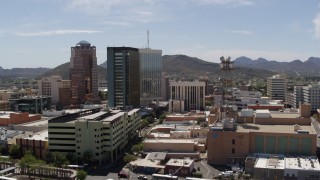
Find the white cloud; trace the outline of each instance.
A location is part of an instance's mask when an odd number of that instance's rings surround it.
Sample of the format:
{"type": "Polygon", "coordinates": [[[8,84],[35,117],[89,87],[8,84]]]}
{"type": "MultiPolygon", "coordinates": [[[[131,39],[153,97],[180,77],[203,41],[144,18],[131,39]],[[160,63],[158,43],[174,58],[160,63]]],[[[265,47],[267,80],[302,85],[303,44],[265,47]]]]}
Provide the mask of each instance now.
{"type": "Polygon", "coordinates": [[[243,30],[224,30],[227,32],[235,34],[245,35],[249,35],[253,34],[253,31],[243,30]]]}
{"type": "MultiPolygon", "coordinates": [[[[109,12],[110,11],[116,11],[122,7],[132,8],[133,7],[143,7],[147,4],[152,4],[153,0],[73,0],[67,4],[66,8],[67,10],[71,10],[84,11],[85,13],[92,14],[105,14],[109,12]]],[[[126,11],[122,11],[122,13],[127,13],[125,12],[131,9],[126,9],[126,11]]]]}
{"type": "Polygon", "coordinates": [[[316,18],[313,20],[314,26],[314,36],[316,39],[320,39],[320,14],[317,14],[316,18]]]}
{"type": "Polygon", "coordinates": [[[84,33],[88,34],[95,33],[100,33],[103,31],[89,30],[50,30],[52,31],[47,31],[31,32],[20,32],[14,33],[14,35],[27,37],[38,36],[45,36],[58,35],[75,34],[79,34],[84,33]]]}
{"type": "Polygon", "coordinates": [[[239,6],[252,5],[256,3],[252,0],[190,0],[197,3],[208,5],[206,4],[219,5],[224,5],[239,6]]]}

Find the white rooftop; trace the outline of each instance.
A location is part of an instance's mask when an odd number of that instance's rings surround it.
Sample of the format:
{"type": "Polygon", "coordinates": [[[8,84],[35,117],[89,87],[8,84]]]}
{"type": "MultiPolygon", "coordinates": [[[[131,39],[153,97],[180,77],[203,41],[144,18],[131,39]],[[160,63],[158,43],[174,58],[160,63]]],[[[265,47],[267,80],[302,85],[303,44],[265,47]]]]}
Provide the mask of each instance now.
{"type": "Polygon", "coordinates": [[[32,135],[27,136],[24,138],[23,139],[35,140],[48,141],[48,130],[44,130],[46,131],[43,131],[35,133],[32,135]]]}
{"type": "Polygon", "coordinates": [[[148,138],[144,140],[144,143],[178,143],[176,144],[181,143],[194,143],[194,139],[158,139],[152,138],[148,138]]]}
{"type": "Polygon", "coordinates": [[[187,158],[185,159],[170,159],[166,164],[166,166],[175,166],[182,167],[180,166],[189,167],[193,164],[194,160],[187,158]]]}
{"type": "Polygon", "coordinates": [[[286,166],[285,164],[286,169],[290,169],[311,170],[320,171],[320,165],[316,157],[288,157],[285,162],[286,166]]]}
{"type": "Polygon", "coordinates": [[[260,168],[275,169],[284,169],[285,164],[285,160],[283,158],[273,157],[260,157],[262,158],[258,158],[256,162],[254,167],[256,168],[260,168]]]}

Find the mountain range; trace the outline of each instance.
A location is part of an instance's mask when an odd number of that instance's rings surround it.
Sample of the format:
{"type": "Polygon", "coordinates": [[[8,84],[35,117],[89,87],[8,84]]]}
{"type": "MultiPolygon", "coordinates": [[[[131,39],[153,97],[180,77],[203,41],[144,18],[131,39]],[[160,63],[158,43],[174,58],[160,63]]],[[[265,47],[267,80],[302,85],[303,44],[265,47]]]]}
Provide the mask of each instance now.
{"type": "Polygon", "coordinates": [[[319,69],[320,67],[320,58],[316,57],[311,57],[305,61],[304,62],[300,60],[294,60],[290,62],[279,62],[272,60],[267,60],[263,58],[259,58],[255,60],[253,60],[247,57],[242,56],[234,60],[234,65],[237,67],[249,67],[257,69],[261,69],[268,70],[276,72],[283,72],[288,74],[305,75],[320,75],[319,69]]]}
{"type": "MultiPolygon", "coordinates": [[[[305,61],[298,60],[294,60],[290,62],[281,62],[259,58],[255,60],[254,60],[244,56],[237,58],[233,61],[236,69],[235,74],[239,76],[255,76],[266,77],[279,72],[287,73],[289,75],[320,75],[320,58],[316,57],[311,57],[305,61]]],[[[163,71],[172,74],[190,74],[199,75],[208,74],[219,75],[219,64],[202,60],[195,57],[191,57],[184,55],[163,55],[163,71]]],[[[46,76],[57,75],[61,75],[65,79],[69,79],[69,61],[56,67],[52,69],[48,68],[22,68],[4,69],[0,66],[0,76],[27,77],[35,77],[40,78],[46,76]]],[[[98,73],[99,79],[106,79],[107,74],[106,71],[106,61],[98,66],[98,73]]]]}
{"type": "Polygon", "coordinates": [[[42,67],[38,68],[21,68],[3,69],[0,65],[0,76],[17,77],[34,77],[38,75],[42,74],[50,70],[50,68],[46,68],[42,67]]]}

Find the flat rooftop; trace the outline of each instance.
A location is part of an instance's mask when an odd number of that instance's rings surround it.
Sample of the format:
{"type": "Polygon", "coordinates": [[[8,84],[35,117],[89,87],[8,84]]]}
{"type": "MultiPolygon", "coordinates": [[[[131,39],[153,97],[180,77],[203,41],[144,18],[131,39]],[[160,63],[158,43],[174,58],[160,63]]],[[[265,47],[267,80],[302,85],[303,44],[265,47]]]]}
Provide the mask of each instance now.
{"type": "Polygon", "coordinates": [[[311,170],[320,171],[320,165],[316,157],[287,157],[289,158],[285,158],[285,165],[286,169],[298,169],[311,170]]]}
{"type": "MultiPolygon", "coordinates": [[[[237,127],[237,132],[262,132],[281,133],[292,133],[297,134],[296,130],[295,132],[294,129],[294,125],[263,125],[250,123],[247,123],[243,124],[238,124],[237,127]]],[[[300,125],[300,130],[308,131],[310,135],[311,134],[316,134],[315,130],[314,129],[311,125],[307,126],[300,125]]]]}
{"type": "Polygon", "coordinates": [[[29,126],[47,126],[48,124],[48,120],[50,119],[46,118],[42,118],[41,120],[29,122],[21,124],[18,125],[29,126]]]}
{"type": "Polygon", "coordinates": [[[256,168],[260,168],[275,169],[284,169],[285,165],[285,160],[282,158],[272,157],[268,157],[270,158],[258,158],[256,162],[254,167],[256,168]]]}
{"type": "Polygon", "coordinates": [[[181,143],[194,143],[194,139],[160,139],[152,138],[148,138],[144,140],[144,143],[178,143],[176,144],[181,143]]]}
{"type": "Polygon", "coordinates": [[[284,112],[274,111],[270,111],[271,117],[274,118],[299,118],[300,116],[298,112],[284,112]]]}
{"type": "Polygon", "coordinates": [[[23,139],[35,140],[48,141],[48,130],[44,130],[46,131],[43,131],[35,133],[32,135],[27,136],[24,138],[23,139]]]}
{"type": "Polygon", "coordinates": [[[107,112],[101,111],[90,115],[81,117],[81,119],[90,120],[95,120],[95,119],[100,117],[101,116],[102,116],[109,113],[107,112]]]}
{"type": "Polygon", "coordinates": [[[175,166],[179,167],[183,166],[186,167],[190,167],[194,161],[194,160],[186,158],[187,159],[170,159],[166,164],[166,166],[175,166]]]}
{"type": "Polygon", "coordinates": [[[118,112],[118,113],[111,116],[104,118],[106,119],[104,119],[100,121],[107,122],[111,122],[116,119],[124,115],[126,113],[124,112],[118,112]]]}
{"type": "MultiPolygon", "coordinates": [[[[16,114],[21,114],[19,112],[9,111],[0,111],[0,118],[10,118],[10,115],[11,113],[16,114]]],[[[32,117],[38,115],[36,114],[29,114],[29,117],[32,117]]]]}
{"type": "Polygon", "coordinates": [[[148,167],[155,168],[164,169],[165,167],[166,166],[160,165],[160,161],[158,160],[153,160],[153,161],[146,159],[138,159],[134,161],[131,161],[130,163],[131,165],[139,167],[148,167]]]}

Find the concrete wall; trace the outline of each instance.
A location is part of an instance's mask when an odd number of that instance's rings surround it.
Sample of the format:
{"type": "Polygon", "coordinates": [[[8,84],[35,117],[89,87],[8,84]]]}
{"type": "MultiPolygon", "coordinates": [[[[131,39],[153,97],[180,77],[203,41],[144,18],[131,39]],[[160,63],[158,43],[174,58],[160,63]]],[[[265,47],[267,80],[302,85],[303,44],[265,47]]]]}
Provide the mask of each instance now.
{"type": "Polygon", "coordinates": [[[234,160],[232,159],[237,159],[240,161],[244,161],[249,152],[249,133],[241,133],[230,131],[210,131],[208,132],[207,143],[207,155],[208,163],[211,164],[225,164],[230,163],[234,160]],[[233,138],[234,140],[234,145],[233,142],[233,138]],[[234,149],[234,153],[233,151],[232,149],[234,149]]]}
{"type": "Polygon", "coordinates": [[[284,177],[284,169],[272,169],[258,168],[254,168],[253,175],[253,179],[266,179],[270,180],[279,179],[283,179],[284,177]]]}
{"type": "Polygon", "coordinates": [[[274,125],[292,125],[296,124],[301,125],[310,125],[311,123],[311,119],[309,118],[254,118],[254,123],[257,124],[274,125]]]}
{"type": "Polygon", "coordinates": [[[194,143],[175,143],[157,142],[144,142],[144,151],[160,151],[177,152],[194,152],[195,150],[194,143]]]}
{"type": "Polygon", "coordinates": [[[9,118],[5,117],[0,117],[0,126],[8,126],[10,124],[20,124],[28,122],[36,121],[41,119],[41,115],[35,115],[29,116],[29,113],[27,112],[23,112],[21,113],[10,113],[9,118]]]}
{"type": "Polygon", "coordinates": [[[269,153],[267,149],[267,141],[267,137],[275,137],[275,143],[274,147],[275,151],[274,153],[279,153],[280,146],[279,148],[280,138],[284,137],[287,138],[286,145],[285,154],[304,154],[310,156],[316,156],[316,150],[317,138],[316,134],[300,134],[278,133],[256,132],[245,132],[223,131],[209,131],[207,139],[207,158],[209,164],[225,164],[237,162],[243,163],[246,157],[250,153],[269,153]],[[258,136],[263,138],[263,143],[261,152],[256,152],[255,138],[258,136]],[[310,152],[305,154],[306,151],[305,146],[303,143],[303,139],[311,139],[311,143],[310,152]],[[290,146],[290,138],[295,138],[297,141],[297,146],[290,146]],[[234,144],[232,143],[234,138],[234,144]]]}

